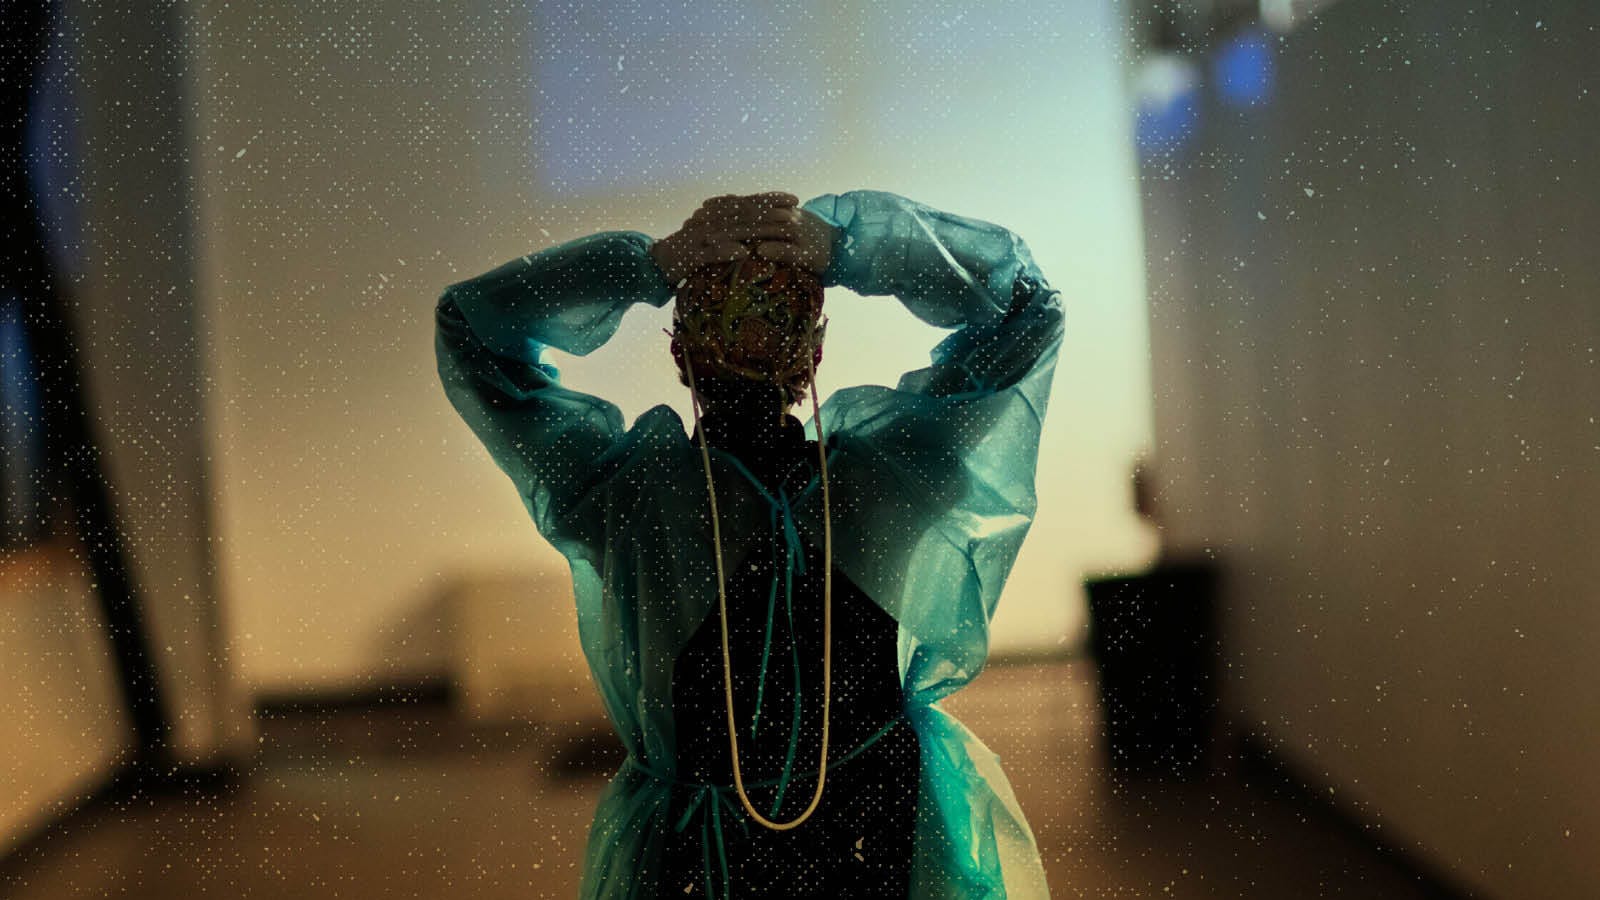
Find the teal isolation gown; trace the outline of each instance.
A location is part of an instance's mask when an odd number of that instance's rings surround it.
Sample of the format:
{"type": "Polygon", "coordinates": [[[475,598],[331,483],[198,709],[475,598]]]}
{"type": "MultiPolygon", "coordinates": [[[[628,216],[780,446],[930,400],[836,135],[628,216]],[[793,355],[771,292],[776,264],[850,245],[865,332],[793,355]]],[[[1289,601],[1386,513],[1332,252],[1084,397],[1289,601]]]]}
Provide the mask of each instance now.
{"type": "MultiPolygon", "coordinates": [[[[834,565],[898,623],[899,666],[907,717],[919,736],[921,771],[910,893],[915,900],[1036,900],[1049,896],[1037,845],[995,754],[938,703],[979,674],[988,656],[990,618],[1036,510],[1035,477],[1039,437],[1063,330],[1060,294],[1047,285],[1021,238],[999,226],[942,212],[891,193],[856,191],[814,198],[804,207],[836,226],[834,254],[822,282],[864,295],[892,295],[923,322],[953,331],[933,349],[931,366],[902,375],[896,388],[868,384],[835,391],[820,408],[831,492],[834,565]]],[[[664,404],[646,411],[628,428],[614,403],[567,388],[542,353],[548,347],[583,356],[610,339],[631,304],[666,305],[674,290],[648,253],[651,237],[620,230],[591,235],[519,259],[447,289],[436,309],[438,365],[448,398],[515,484],[538,530],[571,564],[582,650],[628,758],[601,794],[589,835],[580,896],[586,900],[657,897],[656,878],[668,832],[669,789],[678,772],[671,694],[674,661],[718,601],[704,463],[679,414],[664,404]]],[[[725,564],[731,572],[749,553],[770,553],[776,540],[822,547],[822,507],[816,480],[778,510],[730,455],[711,449],[725,564]]],[[[730,787],[707,785],[697,810],[709,842],[745,815],[730,787]]],[[[796,790],[811,790],[815,761],[795,776],[796,790]]]]}

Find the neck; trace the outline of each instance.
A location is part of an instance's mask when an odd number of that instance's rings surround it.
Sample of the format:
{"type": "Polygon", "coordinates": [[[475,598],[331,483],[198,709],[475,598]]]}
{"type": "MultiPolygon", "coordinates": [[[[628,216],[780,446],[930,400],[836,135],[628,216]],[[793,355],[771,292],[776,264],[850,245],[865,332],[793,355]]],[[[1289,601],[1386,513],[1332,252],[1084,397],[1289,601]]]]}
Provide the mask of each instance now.
{"type": "Polygon", "coordinates": [[[709,443],[714,446],[730,449],[773,447],[804,439],[804,425],[789,412],[780,389],[772,385],[749,382],[718,383],[709,381],[706,385],[698,385],[702,405],[701,426],[709,443]]]}
{"type": "Polygon", "coordinates": [[[743,409],[732,406],[718,406],[705,410],[700,419],[701,428],[711,446],[728,449],[773,447],[804,439],[804,425],[793,415],[775,406],[765,406],[758,409],[743,409]]]}

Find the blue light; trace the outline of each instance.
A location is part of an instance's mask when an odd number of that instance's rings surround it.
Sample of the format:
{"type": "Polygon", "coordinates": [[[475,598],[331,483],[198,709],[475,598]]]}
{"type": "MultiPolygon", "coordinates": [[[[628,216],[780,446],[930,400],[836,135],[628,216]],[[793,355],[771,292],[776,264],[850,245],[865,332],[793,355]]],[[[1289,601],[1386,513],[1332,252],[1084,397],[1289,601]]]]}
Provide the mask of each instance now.
{"type": "Polygon", "coordinates": [[[1169,151],[1181,146],[1193,132],[1198,121],[1198,106],[1192,93],[1172,99],[1160,108],[1141,108],[1138,113],[1136,127],[1137,143],[1141,151],[1169,151]]]}
{"type": "Polygon", "coordinates": [[[0,546],[14,545],[37,536],[42,523],[45,482],[43,475],[45,451],[36,363],[24,324],[22,298],[15,293],[0,294],[0,452],[0,546]]]}
{"type": "Polygon", "coordinates": [[[1135,139],[1140,154],[1146,157],[1157,154],[1172,152],[1182,147],[1195,132],[1199,124],[1198,80],[1191,62],[1185,58],[1169,54],[1158,54],[1145,60],[1136,79],[1137,112],[1135,130],[1135,139]]]}
{"type": "Polygon", "coordinates": [[[1232,36],[1217,49],[1212,60],[1212,77],[1219,97],[1226,104],[1232,106],[1254,106],[1269,100],[1273,90],[1275,62],[1269,37],[1258,28],[1245,28],[1232,36]]]}

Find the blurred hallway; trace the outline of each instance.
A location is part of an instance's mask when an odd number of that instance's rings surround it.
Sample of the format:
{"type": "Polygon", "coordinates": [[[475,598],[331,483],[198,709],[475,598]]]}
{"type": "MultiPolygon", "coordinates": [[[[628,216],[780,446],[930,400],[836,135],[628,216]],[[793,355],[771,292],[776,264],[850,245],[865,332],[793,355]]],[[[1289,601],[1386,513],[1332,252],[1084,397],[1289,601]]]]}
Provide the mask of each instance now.
{"type": "MultiPolygon", "coordinates": [[[[588,747],[580,729],[475,732],[459,724],[442,705],[395,704],[369,711],[275,715],[264,720],[259,755],[244,783],[232,793],[105,802],[67,821],[0,868],[0,893],[15,900],[116,897],[134,900],[215,895],[303,900],[456,896],[473,900],[574,896],[593,798],[616,761],[600,722],[604,751],[588,747]],[[563,775],[559,760],[588,757],[590,771],[563,775]]],[[[1000,755],[1034,827],[1056,897],[1298,898],[1302,897],[1419,898],[1432,895],[1315,805],[1296,801],[1266,776],[1224,775],[1205,783],[1115,786],[1102,768],[1095,743],[1100,724],[1091,665],[1081,662],[996,664],[946,704],[1000,755]]]]}

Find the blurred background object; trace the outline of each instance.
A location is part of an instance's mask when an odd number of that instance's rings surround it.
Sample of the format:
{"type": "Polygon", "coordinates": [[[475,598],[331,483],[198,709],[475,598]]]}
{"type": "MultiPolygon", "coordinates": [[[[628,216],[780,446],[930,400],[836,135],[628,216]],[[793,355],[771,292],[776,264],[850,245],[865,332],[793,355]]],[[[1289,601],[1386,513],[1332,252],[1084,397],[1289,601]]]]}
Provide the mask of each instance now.
{"type": "MultiPolygon", "coordinates": [[[[997,666],[948,704],[1004,757],[1058,893],[1086,896],[1582,897],[1600,892],[1596,708],[1595,518],[1600,262],[1594,253],[1600,8],[1584,1],[966,0],[928,4],[604,2],[577,5],[132,3],[117,12],[72,1],[4,6],[6,237],[0,316],[0,701],[0,895],[33,898],[271,892],[275,896],[571,896],[588,820],[615,753],[576,642],[567,571],[441,394],[433,368],[431,306],[444,286],[519,255],[604,227],[666,234],[707,194],[780,188],[805,196],[869,185],[1006,225],[1024,236],[1070,312],[1038,473],[1039,514],[992,626],[997,666]],[[1117,676],[1089,664],[1086,593],[1112,596],[1091,633],[1103,668],[1119,652],[1148,687],[1139,727],[1174,727],[1201,766],[1186,783],[1127,779],[1117,759],[1117,676]],[[1125,591],[1191,559],[1215,566],[1210,610],[1125,591]],[[1128,503],[1128,468],[1142,457],[1160,480],[1128,503]],[[1151,653],[1153,623],[1179,648],[1151,653]]],[[[890,301],[832,297],[823,392],[919,368],[940,336],[890,301]]],[[[629,420],[659,402],[689,413],[661,335],[669,311],[638,310],[601,352],[558,361],[569,385],[613,399],[629,420]]]]}
{"type": "Polygon", "coordinates": [[[463,716],[479,725],[523,721],[597,721],[605,716],[603,704],[592,684],[574,622],[566,622],[572,599],[565,572],[542,572],[533,577],[511,576],[464,578],[441,592],[449,620],[444,625],[452,640],[449,667],[453,675],[453,695],[463,716]]]}
{"type": "MultiPolygon", "coordinates": [[[[1103,747],[1106,765],[1114,771],[1139,776],[1198,778],[1209,773],[1209,753],[1216,728],[1217,609],[1218,573],[1215,560],[1207,556],[1177,559],[1158,544],[1158,556],[1147,571],[1092,579],[1087,584],[1090,630],[1089,651],[1094,661],[1104,726],[1103,747]]],[[[1158,541],[1165,532],[1152,471],[1147,461],[1138,460],[1132,474],[1133,507],[1155,530],[1158,541]]]]}
{"type": "Polygon", "coordinates": [[[1164,561],[1138,575],[1095,579],[1088,583],[1091,629],[1090,651],[1095,661],[1103,719],[1106,762],[1111,769],[1136,775],[1198,777],[1206,774],[1217,706],[1214,684],[1218,653],[1215,639],[1216,569],[1206,561],[1164,561]]]}

